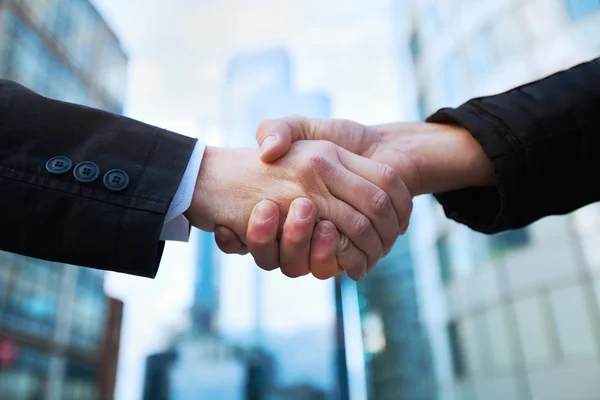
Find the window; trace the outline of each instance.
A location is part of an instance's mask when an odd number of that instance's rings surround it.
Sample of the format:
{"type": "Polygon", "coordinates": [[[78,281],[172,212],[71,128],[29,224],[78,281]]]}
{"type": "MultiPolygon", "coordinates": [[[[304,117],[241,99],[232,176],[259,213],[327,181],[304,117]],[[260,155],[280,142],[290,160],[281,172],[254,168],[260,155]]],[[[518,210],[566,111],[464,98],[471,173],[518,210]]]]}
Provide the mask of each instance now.
{"type": "Polygon", "coordinates": [[[556,290],[550,294],[550,299],[554,315],[559,340],[563,355],[567,358],[593,358],[597,351],[598,346],[594,337],[592,322],[585,296],[581,286],[572,286],[564,289],[556,290]]]}
{"type": "Polygon", "coordinates": [[[445,284],[447,284],[452,280],[453,274],[452,276],[451,256],[449,243],[449,239],[448,235],[444,235],[438,239],[437,243],[436,243],[441,281],[445,284]]]}
{"type": "Polygon", "coordinates": [[[513,367],[515,361],[513,352],[514,344],[513,330],[510,329],[511,325],[509,325],[507,317],[507,311],[505,306],[489,309],[486,314],[491,354],[493,361],[494,369],[501,372],[509,370],[513,367]]]}
{"type": "Polygon", "coordinates": [[[566,0],[565,4],[568,14],[571,19],[576,20],[583,18],[591,14],[600,10],[600,0],[566,0]]]}
{"type": "Polygon", "coordinates": [[[17,267],[13,269],[12,284],[7,296],[6,321],[11,330],[27,332],[31,334],[49,337],[53,334],[56,318],[60,285],[60,279],[61,269],[56,265],[38,260],[17,256],[16,259],[18,263],[17,267]]]}
{"type": "Polygon", "coordinates": [[[554,326],[550,323],[548,306],[545,298],[540,295],[536,295],[515,303],[515,310],[518,324],[518,328],[527,365],[533,365],[548,364],[553,360],[555,348],[555,344],[552,339],[554,335],[554,326]]]}
{"type": "Polygon", "coordinates": [[[104,331],[105,311],[107,300],[103,288],[103,272],[90,269],[79,269],[76,288],[76,294],[73,309],[73,315],[70,338],[71,342],[77,346],[86,349],[95,351],[99,348],[104,331]]]}
{"type": "Polygon", "coordinates": [[[67,365],[65,382],[61,399],[68,400],[88,399],[93,400],[98,398],[98,395],[96,387],[96,372],[90,367],[83,364],[70,361],[67,365]]]}
{"type": "Polygon", "coordinates": [[[469,376],[479,376],[489,372],[491,363],[489,344],[488,330],[484,314],[480,314],[467,317],[461,321],[460,330],[462,349],[466,358],[466,365],[469,376]]]}
{"type": "Polygon", "coordinates": [[[0,250],[0,314],[4,307],[4,301],[6,300],[6,296],[10,283],[13,268],[12,267],[12,256],[10,253],[2,252],[0,250]]]}
{"type": "Polygon", "coordinates": [[[526,228],[509,231],[487,237],[488,239],[489,246],[492,257],[527,246],[531,243],[530,231],[526,228]]]}
{"type": "Polygon", "coordinates": [[[464,378],[466,375],[466,370],[464,357],[460,339],[458,327],[456,322],[450,322],[447,329],[448,337],[450,348],[452,360],[453,370],[455,378],[460,379],[464,378]]]}
{"type": "Polygon", "coordinates": [[[39,352],[25,347],[17,347],[15,363],[0,369],[0,399],[25,400],[43,398],[44,388],[47,372],[50,366],[50,359],[48,354],[39,352]]]}
{"type": "Polygon", "coordinates": [[[427,118],[428,114],[426,101],[423,93],[420,93],[418,97],[418,101],[417,105],[418,109],[418,119],[420,120],[424,120],[427,118]]]}
{"type": "Polygon", "coordinates": [[[412,59],[415,64],[418,62],[420,55],[420,47],[418,30],[414,30],[411,34],[409,39],[409,43],[412,59]]]}

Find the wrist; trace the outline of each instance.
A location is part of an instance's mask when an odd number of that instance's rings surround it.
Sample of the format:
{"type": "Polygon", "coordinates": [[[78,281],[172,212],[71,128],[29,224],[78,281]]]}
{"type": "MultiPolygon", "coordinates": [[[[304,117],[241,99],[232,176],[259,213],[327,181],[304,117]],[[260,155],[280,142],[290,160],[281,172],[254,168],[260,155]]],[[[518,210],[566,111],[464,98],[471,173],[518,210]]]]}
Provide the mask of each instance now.
{"type": "Polygon", "coordinates": [[[417,177],[411,179],[415,181],[413,195],[442,192],[471,187],[492,186],[495,181],[493,165],[476,139],[466,130],[459,126],[421,122],[423,123],[401,123],[385,125],[378,127],[382,136],[382,145],[390,146],[399,151],[403,157],[399,157],[397,170],[400,176],[404,179],[400,171],[406,169],[406,164],[411,163],[417,177]]]}
{"type": "Polygon", "coordinates": [[[223,149],[207,146],[200,166],[193,193],[191,205],[184,213],[185,216],[193,226],[204,231],[213,232],[216,225],[215,206],[214,199],[219,197],[218,188],[216,184],[218,167],[219,162],[223,149]]]}
{"type": "Polygon", "coordinates": [[[192,225],[202,230],[211,232],[215,230],[216,226],[225,226],[231,229],[240,237],[244,237],[248,219],[253,206],[260,200],[255,192],[257,170],[262,164],[259,159],[258,149],[235,149],[219,148],[207,146],[200,167],[194,190],[191,206],[184,214],[192,225]]]}

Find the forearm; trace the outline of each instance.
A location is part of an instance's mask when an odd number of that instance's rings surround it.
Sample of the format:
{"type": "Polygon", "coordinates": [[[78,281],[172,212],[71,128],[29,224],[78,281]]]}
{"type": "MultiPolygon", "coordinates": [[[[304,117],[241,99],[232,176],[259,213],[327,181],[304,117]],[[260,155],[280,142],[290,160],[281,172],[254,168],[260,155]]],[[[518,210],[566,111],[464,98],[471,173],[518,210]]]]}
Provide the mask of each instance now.
{"type": "Polygon", "coordinates": [[[546,216],[569,213],[580,207],[600,200],[600,186],[594,184],[600,171],[600,63],[597,59],[498,95],[474,99],[455,109],[443,109],[428,119],[433,122],[453,123],[464,127],[479,143],[493,165],[497,183],[492,189],[466,190],[436,194],[449,216],[474,228],[486,232],[494,232],[522,227],[546,216]]]}

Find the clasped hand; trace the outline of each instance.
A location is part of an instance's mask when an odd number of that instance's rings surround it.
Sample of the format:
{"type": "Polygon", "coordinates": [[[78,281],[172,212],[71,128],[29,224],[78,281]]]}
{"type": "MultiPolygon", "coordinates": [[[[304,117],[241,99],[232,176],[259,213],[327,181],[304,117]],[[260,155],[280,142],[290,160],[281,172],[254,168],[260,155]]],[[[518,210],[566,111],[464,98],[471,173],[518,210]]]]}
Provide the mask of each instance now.
{"type": "Polygon", "coordinates": [[[351,279],[360,280],[392,248],[398,236],[406,230],[412,209],[412,197],[407,187],[392,167],[353,153],[328,141],[317,140],[288,143],[289,153],[267,164],[261,160],[261,152],[257,149],[227,149],[207,148],[201,167],[192,205],[186,216],[194,226],[210,231],[217,229],[217,243],[224,252],[243,254],[249,252],[253,255],[258,266],[266,270],[280,269],[288,277],[298,277],[311,273],[321,280],[338,275],[344,270],[351,279]]]}

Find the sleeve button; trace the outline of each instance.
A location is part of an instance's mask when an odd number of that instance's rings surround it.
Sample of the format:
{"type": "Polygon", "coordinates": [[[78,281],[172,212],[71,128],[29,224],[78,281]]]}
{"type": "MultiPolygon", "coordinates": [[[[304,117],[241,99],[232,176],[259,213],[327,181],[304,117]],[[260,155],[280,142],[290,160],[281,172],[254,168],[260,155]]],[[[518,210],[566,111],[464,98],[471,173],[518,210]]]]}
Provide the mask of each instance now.
{"type": "Polygon", "coordinates": [[[52,158],[47,161],[46,166],[46,170],[51,173],[56,175],[63,174],[67,172],[71,169],[73,165],[72,161],[68,158],[63,156],[58,156],[52,158]]]}
{"type": "Polygon", "coordinates": [[[125,189],[129,184],[129,177],[126,172],[119,169],[114,169],[107,172],[104,176],[103,182],[106,188],[113,191],[120,191],[125,189]]]}
{"type": "Polygon", "coordinates": [[[76,180],[83,183],[88,183],[93,181],[99,177],[100,173],[100,168],[94,162],[85,161],[78,164],[74,169],[73,174],[76,180]]]}

